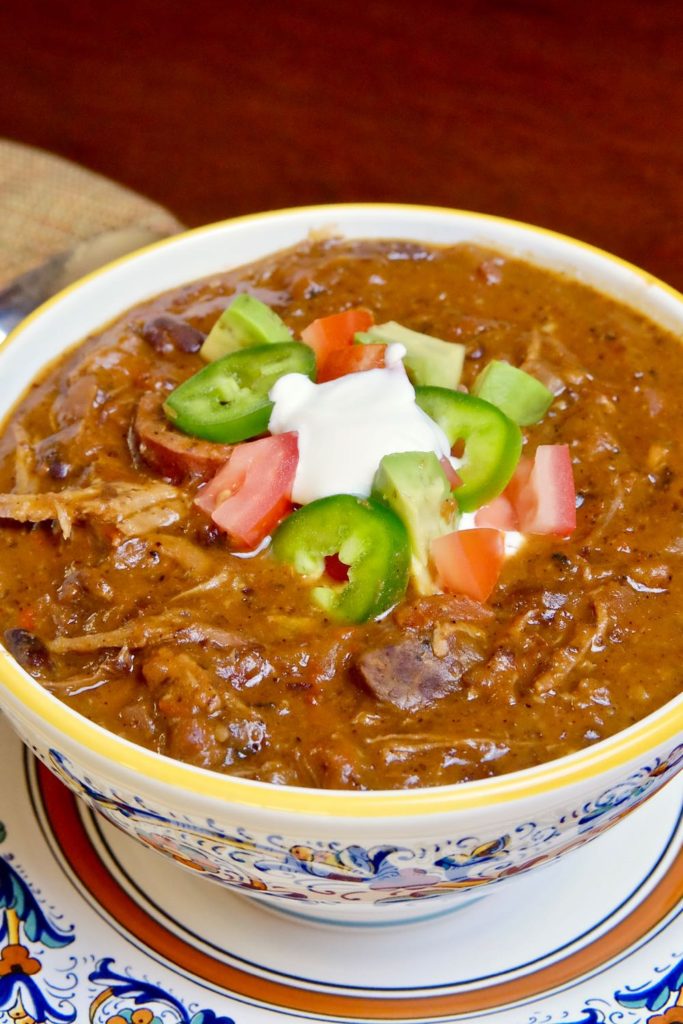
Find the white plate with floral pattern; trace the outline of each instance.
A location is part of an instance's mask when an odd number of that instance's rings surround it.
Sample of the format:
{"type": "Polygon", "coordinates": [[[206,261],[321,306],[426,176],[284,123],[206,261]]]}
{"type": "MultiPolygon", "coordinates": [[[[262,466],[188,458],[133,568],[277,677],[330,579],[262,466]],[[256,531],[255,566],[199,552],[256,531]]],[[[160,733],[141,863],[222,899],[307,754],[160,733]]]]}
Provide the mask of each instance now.
{"type": "Polygon", "coordinates": [[[293,1021],[479,1021],[494,1024],[570,1024],[683,1022],[683,873],[681,802],[683,780],[675,780],[609,832],[535,874],[476,904],[406,926],[344,927],[305,923],[224,890],[138,844],[93,814],[25,750],[6,723],[0,720],[0,1022],[20,1024],[272,1024],[293,1021]]]}

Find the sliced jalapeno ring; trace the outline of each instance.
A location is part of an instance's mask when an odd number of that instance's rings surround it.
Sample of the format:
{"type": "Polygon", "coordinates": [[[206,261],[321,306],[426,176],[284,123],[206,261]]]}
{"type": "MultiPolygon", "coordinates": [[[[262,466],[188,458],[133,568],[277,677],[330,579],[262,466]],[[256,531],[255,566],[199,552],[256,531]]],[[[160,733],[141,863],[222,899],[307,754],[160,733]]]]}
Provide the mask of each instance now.
{"type": "Polygon", "coordinates": [[[301,373],[312,378],[315,372],[315,356],[311,349],[302,343],[291,342],[262,345],[234,352],[205,367],[174,390],[164,403],[164,411],[171,422],[184,433],[204,439],[222,443],[235,443],[258,436],[266,431],[273,405],[267,396],[276,380],[288,373],[301,373]]]}
{"type": "Polygon", "coordinates": [[[489,402],[471,395],[437,387],[417,387],[416,392],[416,403],[442,428],[452,448],[459,441],[464,442],[463,462],[457,471],[463,483],[453,492],[461,510],[472,511],[496,497],[502,492],[511,478],[519,460],[522,446],[522,435],[519,427],[500,410],[489,402]]]}
{"type": "Polygon", "coordinates": [[[299,574],[316,582],[312,590],[312,600],[335,620],[347,622],[363,622],[384,612],[402,597],[407,587],[410,558],[410,548],[407,532],[402,522],[392,510],[373,500],[342,494],[316,500],[293,513],[275,531],[272,542],[272,551],[275,558],[289,565],[299,574]],[[348,581],[335,583],[325,575],[325,559],[334,555],[348,568],[348,581]]]}

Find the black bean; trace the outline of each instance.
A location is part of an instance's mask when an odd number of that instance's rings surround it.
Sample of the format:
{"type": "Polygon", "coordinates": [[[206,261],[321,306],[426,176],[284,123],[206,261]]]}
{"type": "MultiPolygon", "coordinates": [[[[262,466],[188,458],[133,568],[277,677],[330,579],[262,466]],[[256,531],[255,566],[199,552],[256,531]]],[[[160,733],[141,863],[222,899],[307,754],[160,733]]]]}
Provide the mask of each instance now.
{"type": "Polygon", "coordinates": [[[565,553],[561,552],[552,552],[551,558],[556,562],[564,567],[570,566],[570,559],[565,553]]]}
{"type": "Polygon", "coordinates": [[[67,478],[71,470],[71,466],[66,462],[62,460],[55,455],[55,457],[47,461],[47,470],[50,477],[56,480],[63,480],[67,478]]]}
{"type": "Polygon", "coordinates": [[[225,534],[217,527],[212,523],[205,523],[195,531],[194,538],[197,544],[203,547],[211,547],[218,544],[225,545],[225,534]]]}
{"type": "Polygon", "coordinates": [[[5,631],[3,638],[6,648],[23,668],[30,672],[41,672],[50,668],[50,658],[48,650],[40,638],[25,629],[14,628],[5,631]]]}
{"type": "Polygon", "coordinates": [[[144,339],[153,349],[161,354],[168,354],[174,351],[180,351],[190,353],[198,352],[204,341],[204,334],[185,321],[172,315],[162,315],[145,323],[141,332],[144,339]]]}

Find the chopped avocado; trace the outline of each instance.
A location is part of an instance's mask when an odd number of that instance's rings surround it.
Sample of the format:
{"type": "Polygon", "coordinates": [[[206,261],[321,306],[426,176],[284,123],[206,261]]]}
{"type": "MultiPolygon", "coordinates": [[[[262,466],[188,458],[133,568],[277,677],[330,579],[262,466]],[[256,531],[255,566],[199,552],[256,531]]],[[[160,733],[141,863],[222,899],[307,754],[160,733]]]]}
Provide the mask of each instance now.
{"type": "Polygon", "coordinates": [[[429,566],[429,548],[432,540],[457,528],[457,505],[453,499],[449,483],[437,456],[432,452],[405,452],[385,456],[381,461],[373,482],[372,496],[388,505],[401,519],[407,530],[411,548],[411,575],[416,588],[420,594],[434,593],[436,589],[429,566]]]}
{"type": "Polygon", "coordinates": [[[447,341],[414,331],[390,320],[390,322],[372,327],[360,336],[356,334],[356,341],[363,343],[399,343],[405,346],[407,353],[404,363],[409,376],[415,386],[433,385],[455,389],[460,381],[465,353],[465,345],[447,341]]]}
{"type": "Polygon", "coordinates": [[[521,426],[531,425],[541,420],[548,410],[554,398],[553,393],[534,377],[504,361],[492,360],[477,377],[472,388],[472,394],[498,407],[512,420],[521,426]]]}
{"type": "Polygon", "coordinates": [[[287,343],[292,341],[292,334],[280,317],[271,309],[257,298],[246,293],[241,293],[235,297],[213,326],[199,353],[207,362],[211,362],[240,349],[258,345],[277,343],[287,343]]]}

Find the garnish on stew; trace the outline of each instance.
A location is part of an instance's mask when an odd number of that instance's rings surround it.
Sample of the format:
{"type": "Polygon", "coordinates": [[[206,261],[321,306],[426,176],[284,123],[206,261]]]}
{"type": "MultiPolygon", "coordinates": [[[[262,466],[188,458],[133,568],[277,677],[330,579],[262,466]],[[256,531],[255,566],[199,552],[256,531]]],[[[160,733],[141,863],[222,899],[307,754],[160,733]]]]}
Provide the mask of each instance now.
{"type": "Polygon", "coordinates": [[[257,298],[239,294],[217,321],[202,349],[204,359],[217,359],[174,390],[163,405],[170,422],[189,435],[220,442],[243,441],[194,501],[238,547],[261,547],[274,527],[273,554],[312,584],[311,599],[334,619],[357,623],[382,614],[405,596],[410,577],[418,593],[456,592],[484,602],[490,596],[506,557],[503,531],[567,535],[575,528],[574,483],[567,445],[542,446],[534,461],[520,461],[523,439],[519,425],[539,422],[552,404],[553,393],[532,375],[501,360],[492,360],[476,378],[472,395],[459,389],[465,346],[416,332],[392,321],[375,327],[372,312],[360,307],[317,319],[301,331],[302,344],[282,340],[288,330],[278,316],[257,298]],[[346,565],[345,579],[334,587],[325,569],[328,558],[346,565]],[[461,514],[479,511],[488,525],[460,531],[461,514]],[[496,522],[484,506],[494,501],[508,514],[496,522]],[[504,493],[515,475],[514,498],[504,493]],[[339,462],[346,466],[334,482],[339,462]]]}

